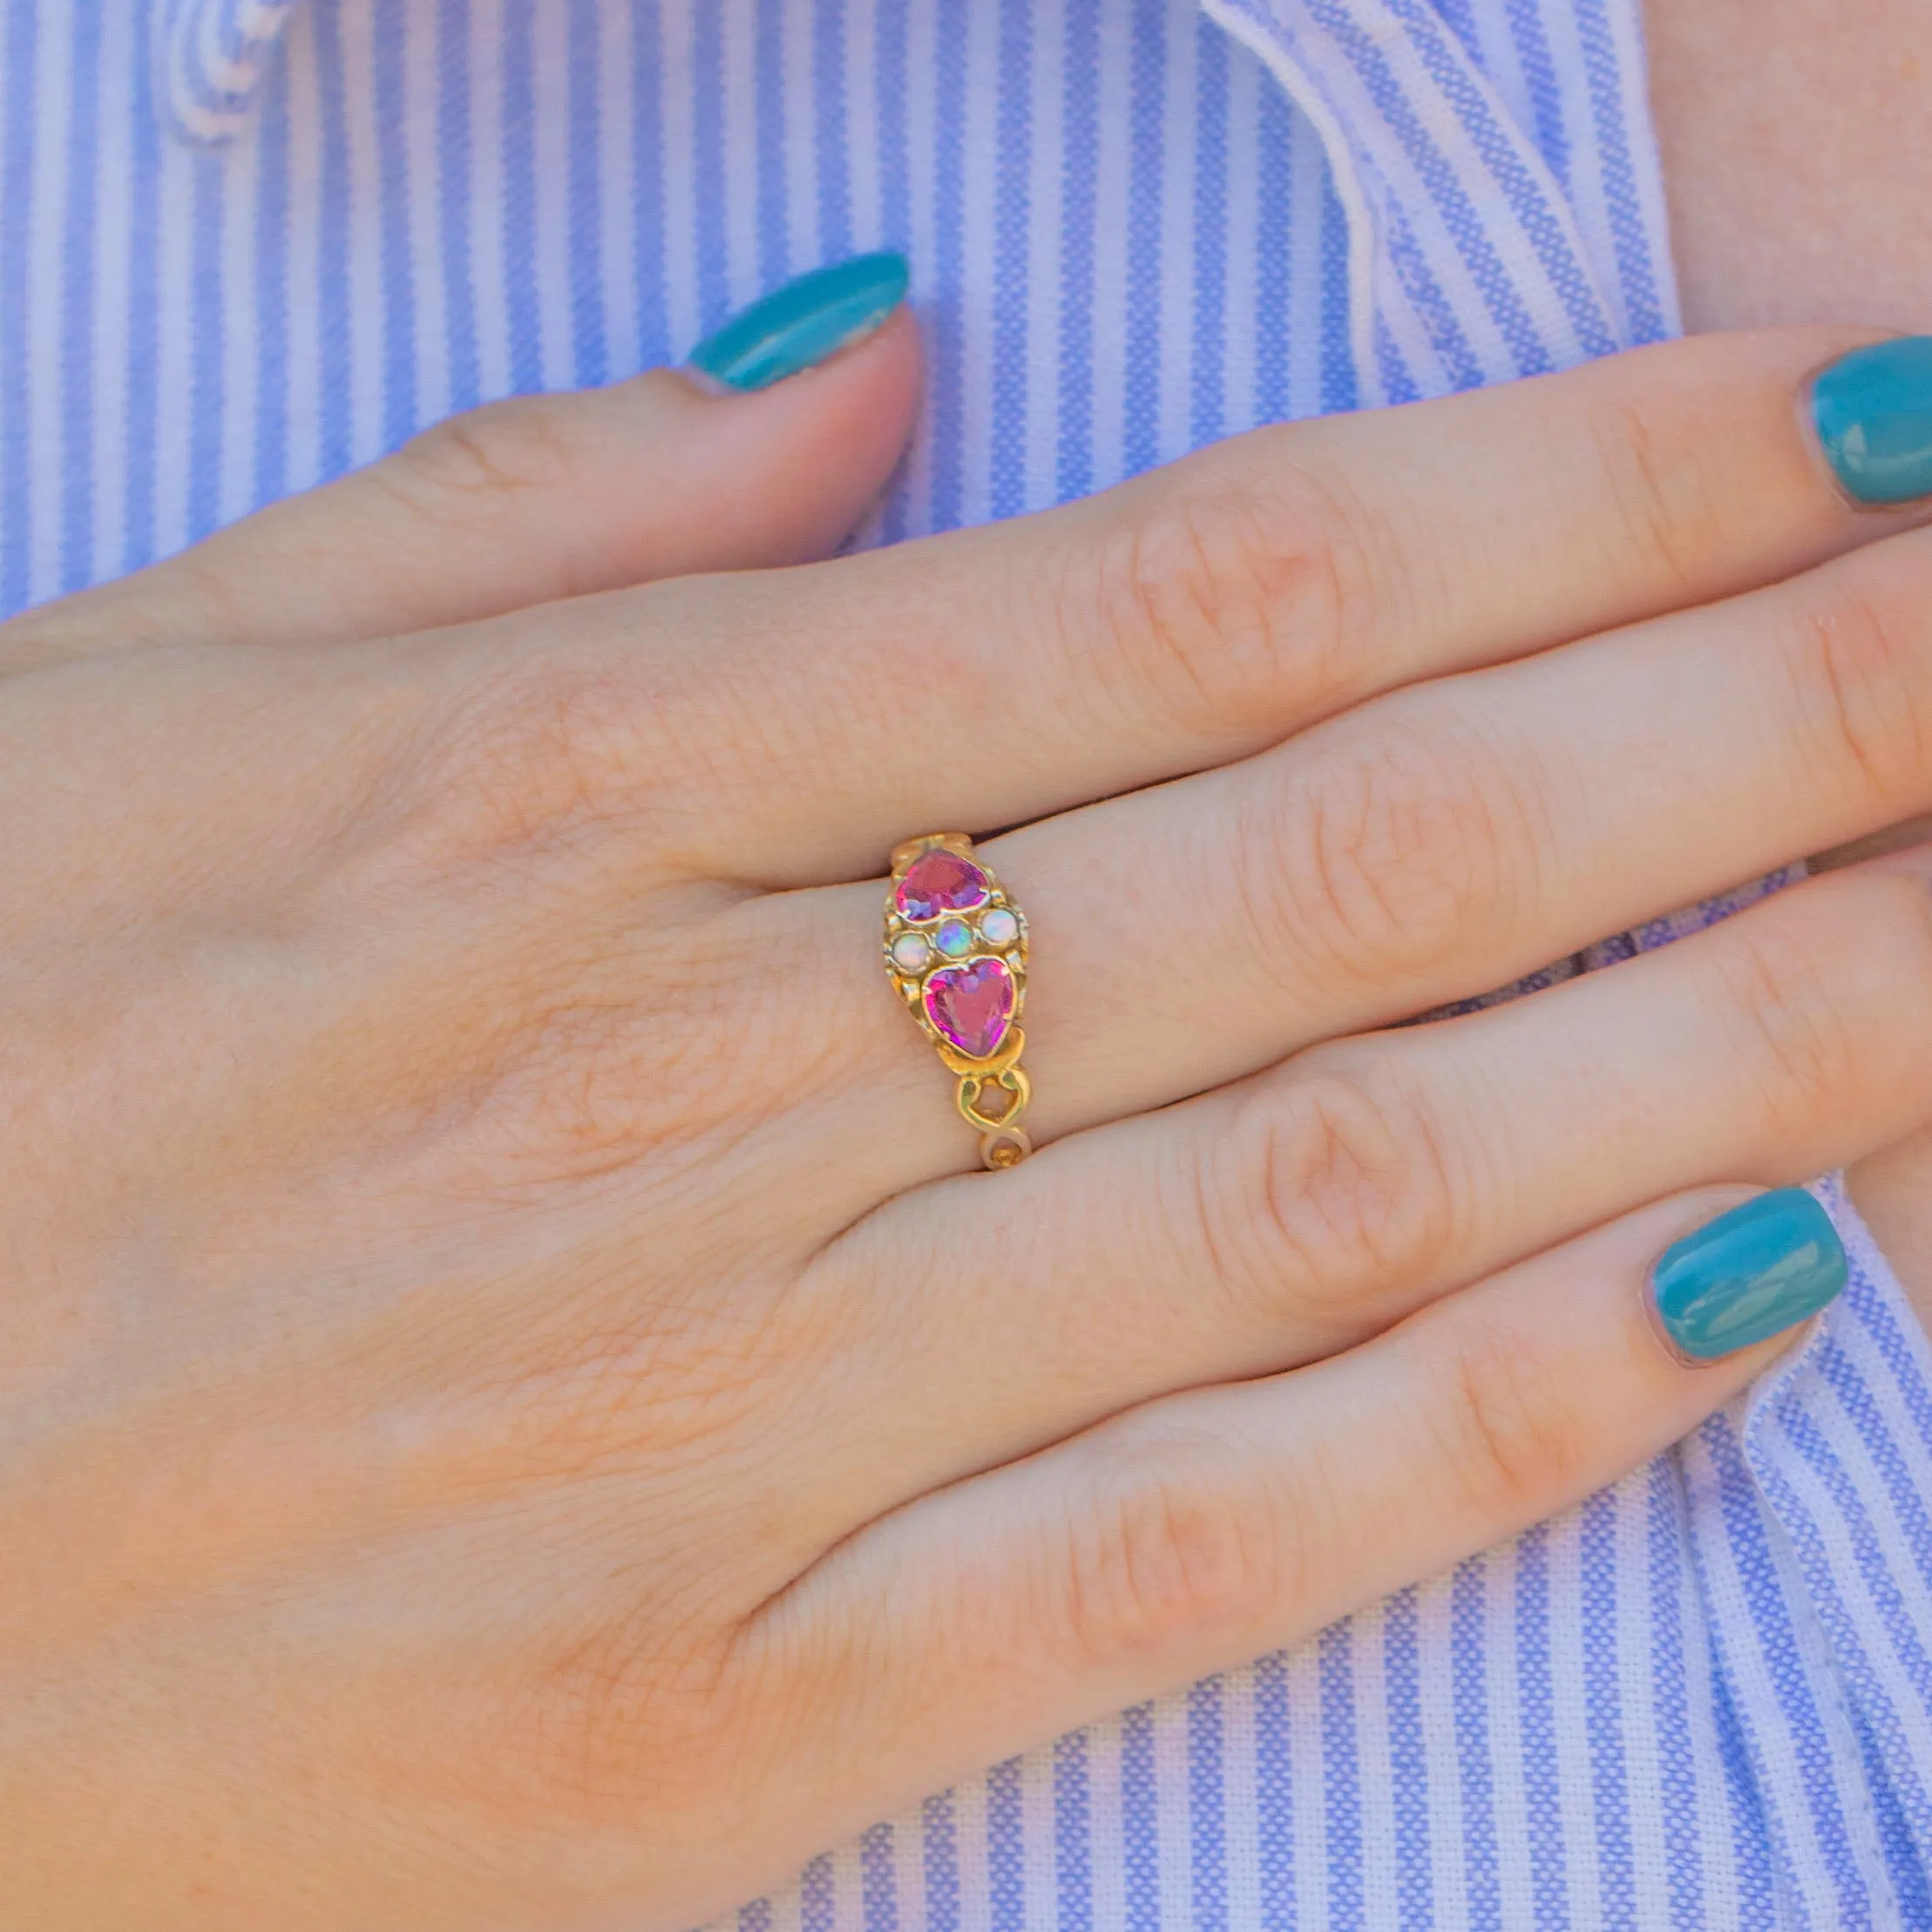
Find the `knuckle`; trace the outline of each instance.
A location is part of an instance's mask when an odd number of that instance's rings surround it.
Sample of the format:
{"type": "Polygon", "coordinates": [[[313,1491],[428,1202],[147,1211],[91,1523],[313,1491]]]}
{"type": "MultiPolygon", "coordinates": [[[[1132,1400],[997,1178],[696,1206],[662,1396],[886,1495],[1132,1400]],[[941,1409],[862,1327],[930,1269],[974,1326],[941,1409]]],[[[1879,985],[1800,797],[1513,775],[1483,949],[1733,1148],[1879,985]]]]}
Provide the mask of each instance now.
{"type": "Polygon", "coordinates": [[[1708,576],[1708,563],[1723,512],[1708,467],[1697,458],[1705,448],[1722,447],[1722,438],[1687,437],[1670,432],[1648,403],[1625,397],[1603,402],[1586,417],[1586,429],[1613,513],[1607,527],[1624,564],[1624,573],[1651,597],[1661,583],[1666,595],[1697,586],[1708,576]]]}
{"type": "Polygon", "coordinates": [[[649,1185],[667,1211],[691,1198],[718,1135],[736,1137],[776,1114],[785,1096],[769,1077],[768,1054],[734,1035],[744,1015],[742,963],[723,946],[707,946],[687,927],[662,941],[614,939],[605,915],[572,912],[540,945],[522,947],[471,994],[481,1018],[466,1033],[471,1062],[443,1102],[452,1162],[460,1156],[479,1188],[601,1180],[649,1167],[649,1185]]]}
{"type": "Polygon", "coordinates": [[[1178,717],[1207,732],[1248,727],[1330,706],[1361,669],[1346,631],[1366,605],[1372,580],[1359,514],[1312,476],[1289,468],[1263,478],[1251,458],[1244,465],[1224,460],[1184,464],[1153,481],[1100,549],[1097,608],[1111,649],[1164,721],[1178,717]]]}
{"type": "Polygon", "coordinates": [[[430,758],[423,793],[440,831],[466,851],[533,845],[572,828],[636,818],[652,795],[653,708],[616,667],[588,655],[533,654],[465,683],[430,758]]]}
{"type": "Polygon", "coordinates": [[[1862,1055],[1858,1027],[1837,999],[1827,962],[1808,941],[1801,925],[1764,922],[1757,931],[1737,933],[1717,963],[1718,996],[1766,1126],[1779,1134],[1842,1108],[1860,1089],[1862,1055]]]}
{"type": "MultiPolygon", "coordinates": [[[[659,1042],[640,1027],[620,991],[612,989],[600,1004],[594,986],[586,984],[572,996],[527,997],[490,1081],[475,1100],[479,1140],[491,1149],[493,1175],[539,1174],[547,1178],[593,1179],[631,1168],[647,1154],[663,1151],[667,1135],[654,1096],[665,1083],[679,1084],[680,1068],[650,1058],[651,1077],[641,1080],[636,1067],[659,1042]]],[[[599,968],[586,961],[585,981],[599,968]]]]}
{"type": "Polygon", "coordinates": [[[1898,559],[1866,554],[1829,574],[1829,589],[1802,606],[1790,659],[1803,741],[1815,744],[1823,776],[1834,794],[1850,790],[1860,805],[1890,805],[1923,773],[1932,746],[1932,721],[1927,715],[1922,647],[1927,587],[1921,571],[1899,569],[1898,559]]]}
{"type": "Polygon", "coordinates": [[[1463,730],[1437,717],[1426,729],[1386,722],[1347,731],[1284,769],[1285,783],[1266,804],[1267,817],[1237,846],[1251,873],[1237,900],[1265,923],[1258,937],[1265,951],[1313,962],[1327,980],[1384,990],[1411,979],[1434,983],[1473,931],[1506,934],[1522,906],[1533,905],[1550,836],[1540,807],[1540,764],[1532,749],[1506,756],[1489,729],[1463,730]]]}
{"type": "Polygon", "coordinates": [[[708,1631],[645,1613],[620,1618],[536,1647],[505,1706],[493,1759],[502,1768],[501,1802],[526,1817],[532,1809],[561,1822],[606,1826],[637,1817],[640,1809],[683,1809],[739,1776],[749,1754],[744,1701],[725,1664],[724,1646],[708,1631]]]}
{"type": "Polygon", "coordinates": [[[437,519],[467,515],[482,505],[517,500],[559,487],[572,478],[582,456],[553,398],[523,397],[503,399],[445,419],[411,438],[379,471],[412,511],[437,519]]]}
{"type": "Polygon", "coordinates": [[[1219,1442],[1169,1423],[1164,1427],[1142,1427],[1108,1445],[1070,1542],[1066,1591],[1069,1630],[1078,1656],[1095,1663],[1157,1654],[1173,1646],[1244,1629],[1278,1597],[1282,1566],[1278,1550],[1247,1481],[1219,1442]]]}
{"type": "Polygon", "coordinates": [[[1585,1405],[1576,1402],[1566,1369],[1574,1353],[1501,1318],[1473,1322],[1465,1310],[1459,1316],[1466,1329],[1444,1365],[1441,1412],[1446,1418],[1443,1467],[1454,1472],[1459,1487],[1472,1509],[1484,1520],[1534,1521],[1569,1495],[1584,1474],[1590,1446],[1585,1405]]]}
{"type": "Polygon", "coordinates": [[[1278,1328],[1284,1298],[1291,1298],[1298,1317],[1338,1341],[1373,1324],[1380,1307],[1412,1283],[1453,1238],[1455,1192],[1446,1136],[1427,1094],[1385,1064],[1356,1071],[1325,1067],[1247,1096],[1219,1155],[1222,1173],[1203,1191],[1210,1249],[1223,1291],[1251,1305],[1256,1319],[1278,1328]]]}

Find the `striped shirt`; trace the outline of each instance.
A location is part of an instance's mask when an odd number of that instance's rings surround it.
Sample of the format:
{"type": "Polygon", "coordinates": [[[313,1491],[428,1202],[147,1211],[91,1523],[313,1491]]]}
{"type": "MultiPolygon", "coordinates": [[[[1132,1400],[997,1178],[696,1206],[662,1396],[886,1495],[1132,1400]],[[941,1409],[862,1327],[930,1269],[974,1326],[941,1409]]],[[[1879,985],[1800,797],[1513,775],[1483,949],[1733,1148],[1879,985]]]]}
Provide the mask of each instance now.
{"type": "MultiPolygon", "coordinates": [[[[1635,0],[0,0],[0,613],[125,572],[260,505],[377,456],[432,420],[497,394],[595,383],[681,354],[736,306],[803,268],[877,246],[909,254],[932,360],[923,428],[868,541],[1001,517],[1082,494],[1244,426],[1489,383],[1669,336],[1678,327],[1635,0]]],[[[1801,1352],[1676,1449],[1565,1515],[1274,1655],[1008,1761],[817,1860],[784,1894],[743,1908],[741,1928],[967,1929],[1761,1928],[1932,1927],[1932,1358],[1897,1285],[1833,1183],[1823,1183],[1854,1258],[1851,1285],[1801,1352]]],[[[1610,959],[1708,923],[1733,898],[1605,944],[1610,959]]]]}

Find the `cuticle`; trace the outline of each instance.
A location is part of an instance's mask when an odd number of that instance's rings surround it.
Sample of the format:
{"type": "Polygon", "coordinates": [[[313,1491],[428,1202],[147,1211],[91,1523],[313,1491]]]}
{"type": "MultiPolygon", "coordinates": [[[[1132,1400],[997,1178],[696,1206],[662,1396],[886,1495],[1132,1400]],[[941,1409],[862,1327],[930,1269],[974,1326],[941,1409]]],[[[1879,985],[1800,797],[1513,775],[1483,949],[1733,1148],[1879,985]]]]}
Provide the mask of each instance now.
{"type": "Polygon", "coordinates": [[[745,392],[737,390],[692,363],[688,362],[678,366],[676,373],[693,387],[708,397],[718,398],[739,396],[745,392]]]}
{"type": "Polygon", "coordinates": [[[1653,1261],[1646,1273],[1644,1299],[1645,1317],[1651,1332],[1666,1354],[1678,1367],[1688,1370],[1706,1371],[1719,1366],[1725,1358],[1694,1356],[1683,1350],[1671,1333],[1658,1304],[1656,1285],[1657,1261],[1653,1261]]]}

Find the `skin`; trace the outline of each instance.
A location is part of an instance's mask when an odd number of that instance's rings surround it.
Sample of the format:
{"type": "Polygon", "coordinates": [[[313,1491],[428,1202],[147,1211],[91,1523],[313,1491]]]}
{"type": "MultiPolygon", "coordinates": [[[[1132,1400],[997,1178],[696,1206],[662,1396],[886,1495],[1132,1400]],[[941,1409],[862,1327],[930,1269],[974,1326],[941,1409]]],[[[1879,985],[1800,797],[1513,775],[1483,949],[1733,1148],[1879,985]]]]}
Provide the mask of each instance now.
{"type": "Polygon", "coordinates": [[[491,411],[153,571],[0,631],[0,1061],[5,1064],[0,1484],[0,1921],[23,1925],[436,1932],[688,1925],[780,1879],[810,1853],[974,1765],[1279,1643],[1560,1508],[1679,1435],[1766,1366],[1777,1345],[1693,1371],[1663,1348],[1643,1300],[1650,1259],[1745,1193],[1907,1142],[1932,1089],[1932,858],[1917,848],[1841,869],[1675,947],[1502,1009],[1422,1027],[1391,1024],[1798,852],[1848,847],[1932,807],[1932,536],[1838,505],[1797,428],[1800,383],[1857,335],[1817,329],[1689,343],[1493,396],[1251,437],[1054,515],[817,568],[892,463],[917,392],[917,344],[903,317],[860,350],[758,397],[700,397],[674,376],[491,411]],[[881,988],[875,952],[884,851],[918,826],[1004,824],[988,853],[1036,920],[1028,1023],[1042,1154],[1010,1175],[980,1176],[932,1059],[881,988]],[[934,762],[923,748],[965,726],[982,755],[934,762]]]}
{"type": "Polygon", "coordinates": [[[1562,1508],[1680,1436],[1769,1365],[1776,1341],[1702,1368],[1676,1359],[1647,1312],[1651,1258],[1735,1201],[1903,1138],[1932,1093],[1932,855],[1918,848],[1809,882],[1681,944],[1492,1011],[1400,1024],[1705,891],[1932,809],[1932,530],[1851,512],[1827,485],[1794,405],[1808,371],[1862,338],[1841,329],[1710,337],[1414,409],[1260,431],[1053,513],[824,564],[891,464],[918,391],[917,339],[903,315],[864,348],[756,397],[705,397],[662,371],[601,394],[500,405],[164,566],[0,629],[1,1216],[9,1292],[0,1308],[0,1922],[80,1932],[579,1932],[688,1926],[782,1881],[811,1854],[979,1765],[1280,1644],[1562,1508]],[[881,980],[879,868],[907,828],[1007,825],[984,850],[1034,921],[1027,1017],[1039,1155],[1009,1174],[980,1174],[940,1070],[881,980]]]}
{"type": "MultiPolygon", "coordinates": [[[[1840,0],[1649,0],[1653,108],[1664,154],[1679,278],[1688,327],[1707,330],[1801,322],[1854,322],[1908,333],[1932,329],[1932,0],[1873,0],[1859,6],[1852,32],[1840,0]]],[[[1922,1132],[1854,1166],[1847,1184],[1929,1328],[1932,1328],[1932,1133],[1922,1132]]],[[[1920,819],[1834,857],[1851,858],[1932,835],[1932,823],[1920,819]]]]}
{"type": "Polygon", "coordinates": [[[1704,330],[1829,320],[1902,331],[1923,331],[1932,321],[1932,133],[1925,112],[1932,77],[1932,6],[1925,0],[1861,0],[1854,31],[1838,0],[1651,0],[1647,10],[1653,107],[1664,162],[1682,298],[1689,327],[1704,330]]]}

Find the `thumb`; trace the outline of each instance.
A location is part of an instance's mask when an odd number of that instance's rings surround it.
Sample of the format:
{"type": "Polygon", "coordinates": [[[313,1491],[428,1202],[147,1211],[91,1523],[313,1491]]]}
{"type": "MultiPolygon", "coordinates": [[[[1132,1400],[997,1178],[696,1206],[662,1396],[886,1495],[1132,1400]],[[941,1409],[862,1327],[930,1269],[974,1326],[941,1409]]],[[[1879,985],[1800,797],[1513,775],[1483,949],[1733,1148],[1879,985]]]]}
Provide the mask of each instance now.
{"type": "Polygon", "coordinates": [[[802,277],[733,320],[693,358],[723,376],[655,369],[601,390],[510,398],[446,420],[376,464],[239,522],[173,559],[22,617],[0,630],[0,669],[157,641],[289,645],[348,641],[454,624],[570,596],[698,572],[786,565],[829,554],[862,519],[898,460],[914,414],[921,370],[917,329],[903,305],[906,268],[898,256],[875,254],[802,277]]]}

